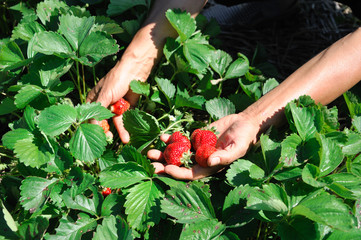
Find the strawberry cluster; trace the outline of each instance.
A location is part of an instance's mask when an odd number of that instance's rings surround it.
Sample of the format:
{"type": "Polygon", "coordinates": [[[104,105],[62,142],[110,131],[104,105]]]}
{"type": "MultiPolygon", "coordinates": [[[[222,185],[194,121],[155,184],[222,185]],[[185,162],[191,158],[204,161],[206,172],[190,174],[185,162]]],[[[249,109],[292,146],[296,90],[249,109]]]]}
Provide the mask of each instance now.
{"type": "Polygon", "coordinates": [[[173,133],[167,143],[168,144],[163,154],[164,157],[168,165],[169,164],[179,166],[183,165],[187,167],[191,160],[191,156],[195,155],[195,160],[200,166],[204,167],[208,167],[207,161],[209,156],[216,151],[217,136],[215,134],[212,130],[200,129],[196,129],[191,135],[190,140],[186,135],[179,131],[173,133]],[[195,154],[194,154],[190,150],[194,150],[195,154]]]}

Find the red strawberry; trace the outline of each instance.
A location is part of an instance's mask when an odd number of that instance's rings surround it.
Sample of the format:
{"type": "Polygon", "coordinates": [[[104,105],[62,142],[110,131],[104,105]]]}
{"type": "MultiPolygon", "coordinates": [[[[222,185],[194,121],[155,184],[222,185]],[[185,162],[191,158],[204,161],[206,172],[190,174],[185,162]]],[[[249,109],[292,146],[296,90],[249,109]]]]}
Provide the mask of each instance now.
{"type": "Polygon", "coordinates": [[[168,144],[170,144],[176,142],[182,142],[186,144],[187,144],[187,147],[188,145],[190,150],[191,148],[191,143],[188,137],[181,132],[179,131],[177,131],[173,133],[169,139],[167,143],[168,144]]]}
{"type": "Polygon", "coordinates": [[[117,115],[121,115],[130,108],[130,105],[128,101],[127,101],[123,98],[122,98],[119,100],[111,106],[110,110],[117,115]]]}
{"type": "Polygon", "coordinates": [[[208,167],[208,165],[207,161],[210,155],[216,151],[217,149],[213,146],[206,144],[199,146],[199,148],[197,150],[195,155],[195,159],[198,164],[203,167],[208,167]]]}
{"type": "Polygon", "coordinates": [[[101,121],[100,120],[99,124],[103,129],[105,134],[106,133],[108,132],[110,128],[107,120],[105,119],[101,121]]]}
{"type": "Polygon", "coordinates": [[[216,146],[217,138],[217,137],[214,132],[210,130],[197,129],[192,133],[191,138],[191,142],[193,147],[195,151],[202,145],[206,144],[210,145],[214,147],[216,146]]]}
{"type": "Polygon", "coordinates": [[[102,193],[102,194],[104,198],[111,194],[111,189],[109,188],[107,188],[103,190],[102,193]]]}
{"type": "Polygon", "coordinates": [[[164,157],[167,163],[167,164],[179,166],[183,164],[187,166],[190,161],[190,157],[191,155],[190,150],[188,145],[182,142],[176,142],[169,144],[166,148],[163,154],[164,157]]]}

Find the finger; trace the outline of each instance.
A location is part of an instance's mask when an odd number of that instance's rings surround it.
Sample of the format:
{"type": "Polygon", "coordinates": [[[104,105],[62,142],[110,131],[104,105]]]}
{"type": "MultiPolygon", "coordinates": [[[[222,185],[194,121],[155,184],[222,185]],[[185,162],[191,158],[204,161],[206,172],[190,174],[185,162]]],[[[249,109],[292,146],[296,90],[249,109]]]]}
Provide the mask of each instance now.
{"type": "Polygon", "coordinates": [[[99,81],[98,84],[95,85],[87,95],[86,101],[88,102],[92,102],[96,101],[97,95],[99,94],[97,94],[99,91],[101,87],[101,81],[99,81]]]}
{"type": "Polygon", "coordinates": [[[118,116],[115,116],[113,117],[113,121],[118,133],[121,140],[124,144],[128,143],[130,140],[130,136],[126,129],[124,127],[122,119],[122,115],[118,116]]]}
{"type": "Polygon", "coordinates": [[[154,149],[150,149],[147,153],[147,157],[150,159],[157,161],[161,161],[164,160],[163,154],[160,150],[154,149]]]}
{"type": "Polygon", "coordinates": [[[191,169],[183,167],[179,167],[174,165],[166,165],[164,169],[165,173],[177,179],[184,180],[195,180],[206,177],[215,173],[219,171],[224,168],[223,166],[207,167],[202,167],[197,164],[198,165],[194,165],[191,169]]]}
{"type": "Polygon", "coordinates": [[[165,173],[164,169],[164,165],[158,162],[152,162],[154,163],[150,163],[154,166],[155,170],[155,173],[158,174],[163,174],[165,173]]]}
{"type": "Polygon", "coordinates": [[[160,136],[160,140],[167,144],[168,143],[171,136],[172,135],[167,134],[163,134],[160,136]]]}
{"type": "Polygon", "coordinates": [[[135,93],[130,90],[127,90],[129,91],[125,94],[124,98],[128,101],[130,105],[134,107],[135,106],[137,105],[140,95],[135,93]]]}

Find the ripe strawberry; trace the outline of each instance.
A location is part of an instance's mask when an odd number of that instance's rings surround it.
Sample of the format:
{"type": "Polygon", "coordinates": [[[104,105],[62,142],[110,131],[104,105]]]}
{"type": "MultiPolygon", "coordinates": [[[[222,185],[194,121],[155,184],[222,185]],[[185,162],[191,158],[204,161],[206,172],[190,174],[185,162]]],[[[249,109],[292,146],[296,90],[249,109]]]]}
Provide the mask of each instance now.
{"type": "Polygon", "coordinates": [[[109,188],[105,188],[102,192],[102,194],[104,198],[111,194],[111,189],[109,188]]]}
{"type": "Polygon", "coordinates": [[[214,132],[210,130],[197,129],[192,133],[191,138],[191,142],[193,147],[195,151],[202,145],[206,144],[210,145],[214,147],[216,146],[217,138],[217,137],[214,132]]]}
{"type": "Polygon", "coordinates": [[[170,144],[176,142],[182,142],[188,145],[186,146],[189,146],[189,151],[191,148],[191,143],[188,137],[181,132],[179,131],[177,131],[173,133],[169,139],[167,143],[168,144],[170,144]]]}
{"type": "Polygon", "coordinates": [[[163,154],[164,157],[167,163],[167,164],[179,166],[183,164],[187,167],[190,160],[191,153],[188,145],[184,143],[180,142],[175,142],[170,144],[166,147],[166,148],[163,154]]]}
{"type": "Polygon", "coordinates": [[[103,129],[105,134],[106,133],[109,131],[110,127],[107,120],[105,119],[101,121],[100,120],[99,124],[103,129]]]}
{"type": "Polygon", "coordinates": [[[195,159],[198,164],[203,167],[208,167],[208,165],[207,161],[210,155],[216,151],[216,148],[213,146],[206,144],[199,146],[199,148],[197,150],[195,155],[195,159]]]}
{"type": "Polygon", "coordinates": [[[111,106],[110,110],[117,115],[121,115],[130,108],[130,105],[128,101],[127,101],[123,98],[122,98],[119,100],[111,106]]]}

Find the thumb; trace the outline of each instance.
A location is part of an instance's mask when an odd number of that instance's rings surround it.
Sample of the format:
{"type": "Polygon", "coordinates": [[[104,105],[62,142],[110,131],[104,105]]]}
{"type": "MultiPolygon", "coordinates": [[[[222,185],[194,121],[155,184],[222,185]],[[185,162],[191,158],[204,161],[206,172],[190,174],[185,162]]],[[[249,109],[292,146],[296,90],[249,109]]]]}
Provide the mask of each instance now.
{"type": "Polygon", "coordinates": [[[237,149],[233,147],[225,150],[218,150],[211,155],[208,159],[208,166],[213,167],[213,166],[222,165],[228,165],[241,156],[240,155],[236,150],[237,149]]]}

